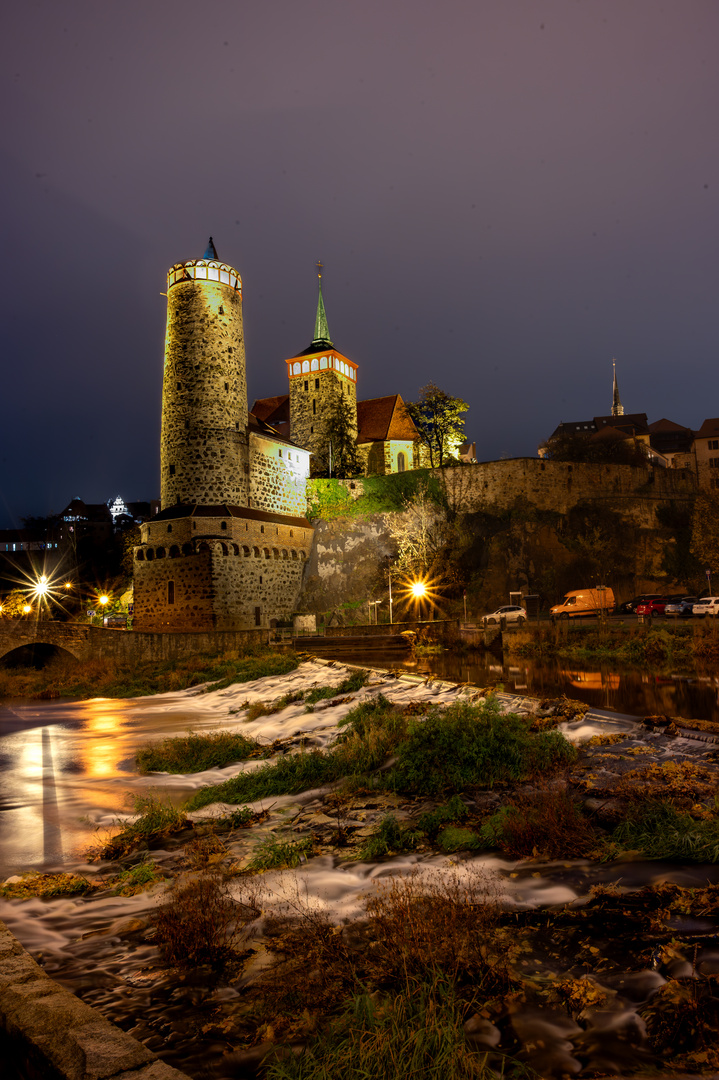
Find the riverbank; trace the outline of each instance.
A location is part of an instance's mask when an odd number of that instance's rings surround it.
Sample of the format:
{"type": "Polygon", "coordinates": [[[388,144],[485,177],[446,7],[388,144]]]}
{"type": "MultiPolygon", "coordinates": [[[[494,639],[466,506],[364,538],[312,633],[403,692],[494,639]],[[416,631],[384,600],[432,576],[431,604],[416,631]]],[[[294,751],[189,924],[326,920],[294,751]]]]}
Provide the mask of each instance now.
{"type": "Polygon", "coordinates": [[[351,672],[339,665],[304,661],[292,674],[166,699],[165,709],[201,707],[226,732],[236,731],[270,748],[271,754],[200,774],[152,775],[156,796],[184,784],[198,810],[154,836],[146,832],[125,855],[78,868],[92,887],[81,896],[27,897],[28,880],[8,884],[1,915],[49,971],[171,1063],[198,1077],[211,1065],[220,1076],[299,1077],[295,1056],[258,1063],[281,1046],[309,1047],[302,1076],[359,1075],[368,1046],[376,1063],[416,1049],[425,1075],[485,1076],[520,1067],[544,1076],[630,1074],[652,1062],[669,1075],[680,1066],[705,1075],[719,1067],[713,1047],[719,1013],[712,956],[719,915],[715,753],[712,735],[595,713],[579,703],[498,697],[497,707],[476,689],[376,671],[350,689],[351,672]],[[313,787],[288,767],[297,756],[311,760],[313,787]],[[477,748],[495,746],[477,775],[477,748]]]}

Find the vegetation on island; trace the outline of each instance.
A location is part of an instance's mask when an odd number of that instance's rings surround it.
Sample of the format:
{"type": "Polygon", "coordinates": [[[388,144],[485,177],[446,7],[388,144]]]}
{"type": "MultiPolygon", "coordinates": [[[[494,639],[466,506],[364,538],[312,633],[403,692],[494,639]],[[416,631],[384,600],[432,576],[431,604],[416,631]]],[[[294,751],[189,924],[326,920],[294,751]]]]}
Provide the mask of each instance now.
{"type": "Polygon", "coordinates": [[[243,683],[264,677],[287,674],[298,666],[299,660],[295,653],[275,651],[266,648],[243,651],[231,651],[221,654],[180,657],[173,660],[121,661],[109,658],[78,661],[68,656],[58,656],[42,667],[0,665],[0,700],[23,698],[52,699],[62,697],[76,699],[96,697],[137,697],[201,686],[207,691],[220,689],[236,683],[243,683]]]}

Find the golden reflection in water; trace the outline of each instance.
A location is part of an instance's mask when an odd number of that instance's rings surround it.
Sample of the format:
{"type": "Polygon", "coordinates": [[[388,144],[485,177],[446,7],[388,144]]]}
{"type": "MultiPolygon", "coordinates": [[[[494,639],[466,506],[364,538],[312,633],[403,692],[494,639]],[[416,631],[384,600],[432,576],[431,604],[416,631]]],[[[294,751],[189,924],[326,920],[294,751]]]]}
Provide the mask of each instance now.
{"type": "Polygon", "coordinates": [[[599,690],[605,689],[614,690],[618,689],[620,682],[620,677],[618,674],[610,673],[583,671],[562,671],[558,674],[569,680],[571,685],[580,688],[599,690]]]}
{"type": "Polygon", "coordinates": [[[121,719],[116,701],[105,699],[98,699],[83,703],[85,714],[85,730],[91,738],[82,744],[81,760],[86,776],[94,778],[106,778],[116,775],[120,752],[117,745],[117,737],[121,730],[121,719]]]}

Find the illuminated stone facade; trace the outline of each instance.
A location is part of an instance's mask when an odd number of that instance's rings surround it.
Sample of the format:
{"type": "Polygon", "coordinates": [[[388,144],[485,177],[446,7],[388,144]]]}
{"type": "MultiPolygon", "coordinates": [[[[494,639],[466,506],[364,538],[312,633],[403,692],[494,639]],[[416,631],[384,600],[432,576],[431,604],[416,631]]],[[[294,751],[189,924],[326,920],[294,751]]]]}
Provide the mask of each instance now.
{"type": "Polygon", "coordinates": [[[168,311],[163,390],[161,450],[161,512],[141,526],[141,543],[134,551],[134,628],[138,630],[229,630],[267,626],[290,615],[298,602],[304,564],[311,544],[312,528],[306,517],[306,482],[309,472],[309,453],[248,412],[247,405],[241,278],[233,268],[218,261],[212,241],[203,259],[173,265],[168,275],[168,311]]]}
{"type": "Polygon", "coordinates": [[[336,397],[342,396],[349,402],[354,420],[352,433],[356,439],[357,429],[356,365],[333,349],[287,361],[289,382],[290,434],[293,441],[317,454],[322,451],[325,420],[331,410],[336,397]]]}

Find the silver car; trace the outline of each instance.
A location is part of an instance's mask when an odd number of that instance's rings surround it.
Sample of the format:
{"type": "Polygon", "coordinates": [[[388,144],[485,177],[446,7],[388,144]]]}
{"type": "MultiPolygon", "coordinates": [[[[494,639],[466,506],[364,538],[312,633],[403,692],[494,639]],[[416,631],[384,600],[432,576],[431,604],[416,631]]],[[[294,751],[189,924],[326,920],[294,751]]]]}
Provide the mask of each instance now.
{"type": "Polygon", "coordinates": [[[481,620],[483,626],[498,625],[503,618],[508,623],[515,623],[519,625],[523,624],[527,618],[527,611],[521,607],[508,605],[501,607],[494,612],[483,616],[481,620]]]}
{"type": "Polygon", "coordinates": [[[693,606],[699,602],[696,597],[684,597],[680,600],[674,601],[666,603],[664,612],[665,616],[682,617],[690,617],[693,613],[693,606]]]}

